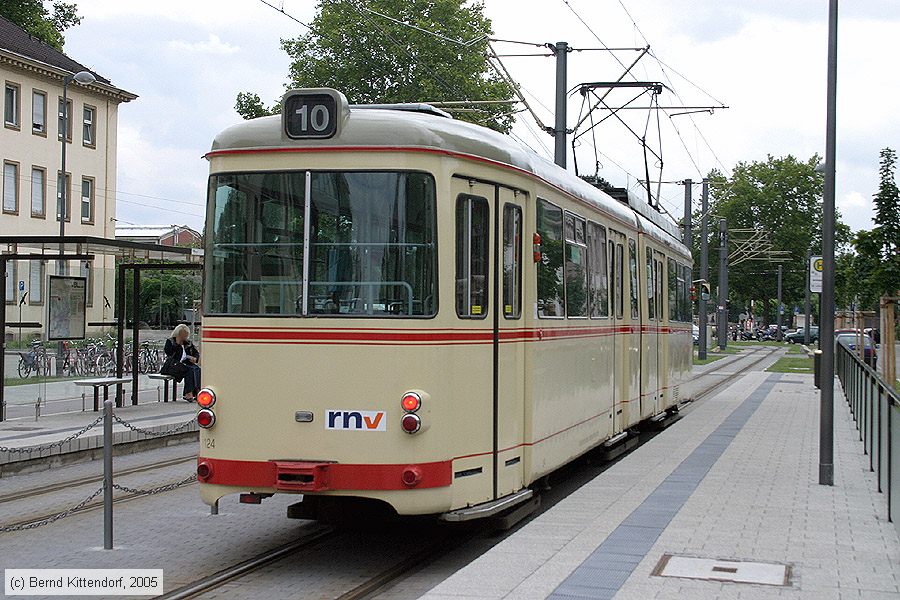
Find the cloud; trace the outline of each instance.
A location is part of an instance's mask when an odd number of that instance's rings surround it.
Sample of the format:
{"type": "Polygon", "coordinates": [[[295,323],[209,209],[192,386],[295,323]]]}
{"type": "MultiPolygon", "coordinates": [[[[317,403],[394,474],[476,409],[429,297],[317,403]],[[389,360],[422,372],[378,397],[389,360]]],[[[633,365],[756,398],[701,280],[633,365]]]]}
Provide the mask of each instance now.
{"type": "Polygon", "coordinates": [[[225,55],[234,54],[240,51],[240,48],[222,41],[217,34],[210,33],[207,40],[193,43],[182,40],[173,40],[169,42],[169,47],[175,50],[215,55],[225,55]]]}

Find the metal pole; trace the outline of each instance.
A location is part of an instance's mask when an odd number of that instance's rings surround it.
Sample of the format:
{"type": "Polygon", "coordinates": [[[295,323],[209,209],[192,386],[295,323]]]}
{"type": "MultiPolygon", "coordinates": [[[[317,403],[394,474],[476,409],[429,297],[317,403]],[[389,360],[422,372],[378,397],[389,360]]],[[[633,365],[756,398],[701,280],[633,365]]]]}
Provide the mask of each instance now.
{"type": "Polygon", "coordinates": [[[104,402],[104,418],[103,423],[104,431],[103,462],[104,512],[104,549],[109,550],[113,548],[113,467],[112,440],[113,401],[107,398],[104,402]]]}
{"type": "MultiPolygon", "coordinates": [[[[700,271],[699,275],[701,282],[707,282],[708,276],[708,179],[704,178],[702,182],[701,209],[700,271]]],[[[707,358],[707,301],[703,298],[702,288],[698,305],[699,315],[699,330],[698,357],[701,361],[707,358]]]]}
{"type": "Polygon", "coordinates": [[[553,50],[556,57],[556,91],[554,136],[555,142],[554,162],[562,168],[566,168],[566,141],[567,135],[566,131],[567,111],[566,101],[567,83],[567,55],[569,51],[567,42],[557,42],[553,50]]]}
{"type": "MultiPolygon", "coordinates": [[[[59,185],[59,192],[60,204],[59,209],[60,255],[63,255],[65,250],[64,246],[65,226],[67,212],[66,208],[67,196],[66,174],[67,162],[67,137],[69,124],[68,117],[67,86],[72,80],[72,76],[66,76],[63,81],[63,110],[61,138],[61,176],[58,180],[58,185],[61,178],[61,185],[59,185]]],[[[61,258],[58,262],[58,275],[65,275],[65,260],[61,258]]]]}
{"type": "Polygon", "coordinates": [[[783,342],[781,329],[783,308],[782,303],[782,276],[783,268],[781,264],[779,264],[777,274],[777,315],[776,324],[777,322],[776,339],[779,342],[783,342]]]}
{"type": "Polygon", "coordinates": [[[804,344],[808,346],[810,343],[810,332],[811,310],[811,293],[810,289],[811,273],[811,251],[808,251],[806,261],[807,270],[806,275],[805,306],[804,344]]]}
{"type": "MultiPolygon", "coordinates": [[[[117,304],[116,308],[118,313],[117,334],[116,363],[116,378],[122,378],[124,370],[124,329],[126,325],[126,283],[127,265],[121,263],[118,270],[117,295],[117,304]]],[[[124,403],[124,389],[122,384],[117,384],[116,399],[116,407],[122,407],[124,403]]]]}
{"type": "Polygon", "coordinates": [[[823,206],[823,284],[822,289],[819,337],[822,353],[821,366],[819,472],[819,483],[823,485],[834,485],[833,448],[834,328],[834,270],[835,266],[834,247],[835,218],[836,115],[838,0],[829,0],[829,12],[826,131],[825,174],[823,206]]]}
{"type": "Polygon", "coordinates": [[[719,249],[718,300],[717,332],[719,347],[723,349],[727,348],[728,326],[727,297],[728,293],[727,270],[727,227],[725,219],[719,219],[719,237],[720,245],[719,249]]]}
{"type": "Polygon", "coordinates": [[[0,290],[0,422],[5,421],[6,417],[5,384],[5,345],[6,341],[5,337],[6,319],[6,282],[5,278],[11,274],[7,273],[6,268],[8,263],[6,259],[0,256],[0,268],[2,268],[4,275],[4,285],[2,290],[0,290]]]}
{"type": "Polygon", "coordinates": [[[133,321],[132,340],[132,397],[131,401],[132,405],[138,405],[139,372],[138,364],[139,354],[139,328],[140,306],[140,279],[141,271],[140,267],[135,267],[133,271],[132,310],[133,321]]]}
{"type": "Polygon", "coordinates": [[[685,179],[684,184],[685,188],[684,201],[683,233],[684,237],[683,241],[688,250],[692,252],[692,231],[691,227],[692,207],[692,187],[693,183],[691,179],[685,179]]]}

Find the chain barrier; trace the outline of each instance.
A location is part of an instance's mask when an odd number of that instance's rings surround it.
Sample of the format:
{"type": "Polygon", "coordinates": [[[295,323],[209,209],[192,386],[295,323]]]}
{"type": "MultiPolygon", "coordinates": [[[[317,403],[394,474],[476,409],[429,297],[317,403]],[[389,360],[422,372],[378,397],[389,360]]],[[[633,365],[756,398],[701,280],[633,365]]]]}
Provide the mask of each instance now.
{"type": "Polygon", "coordinates": [[[133,488],[114,483],[112,487],[124,492],[139,495],[153,495],[175,490],[180,487],[196,481],[197,477],[195,473],[180,481],[170,484],[148,489],[143,489],[133,488]]]}
{"type": "Polygon", "coordinates": [[[0,527],[0,533],[7,533],[28,530],[52,523],[63,518],[67,517],[83,508],[94,499],[104,492],[104,487],[101,487],[76,505],[64,511],[48,517],[35,521],[13,525],[0,527]]]}
{"type": "Polygon", "coordinates": [[[122,419],[113,413],[113,419],[120,424],[133,431],[150,437],[157,437],[169,435],[176,433],[186,428],[197,421],[193,418],[174,427],[163,431],[154,431],[138,427],[122,419]]]}
{"type": "Polygon", "coordinates": [[[60,447],[69,442],[83,435],[88,431],[102,422],[103,416],[101,415],[77,432],[59,441],[37,446],[19,447],[10,447],[0,446],[0,452],[15,453],[26,453],[51,449],[55,447],[60,447]]]}

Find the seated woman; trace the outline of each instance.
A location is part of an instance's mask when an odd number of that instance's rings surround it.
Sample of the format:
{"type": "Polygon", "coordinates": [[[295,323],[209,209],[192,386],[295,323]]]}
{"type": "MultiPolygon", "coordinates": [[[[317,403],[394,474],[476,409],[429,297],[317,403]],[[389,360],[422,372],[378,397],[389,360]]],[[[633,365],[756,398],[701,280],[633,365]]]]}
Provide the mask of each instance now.
{"type": "Polygon", "coordinates": [[[199,360],[199,352],[190,340],[190,330],[185,324],[179,324],[174,329],[171,337],[166,340],[164,351],[167,357],[161,369],[162,374],[172,376],[176,382],[184,381],[183,399],[193,403],[196,394],[200,388],[200,368],[197,364],[199,360]]]}

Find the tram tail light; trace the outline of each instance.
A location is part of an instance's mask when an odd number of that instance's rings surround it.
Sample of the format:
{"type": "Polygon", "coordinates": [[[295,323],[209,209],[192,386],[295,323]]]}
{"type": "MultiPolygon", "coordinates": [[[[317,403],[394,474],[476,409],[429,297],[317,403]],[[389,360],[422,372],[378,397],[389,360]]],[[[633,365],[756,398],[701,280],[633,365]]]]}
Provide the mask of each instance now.
{"type": "Polygon", "coordinates": [[[216,396],[213,390],[209,388],[204,388],[199,391],[196,397],[196,401],[199,407],[207,409],[212,407],[216,402],[216,396]]]}
{"type": "Polygon", "coordinates": [[[533,233],[533,259],[534,263],[540,263],[542,260],[542,247],[541,245],[542,241],[540,233],[533,233]]]}
{"type": "Polygon", "coordinates": [[[216,418],[214,413],[212,410],[204,408],[198,411],[197,418],[197,422],[199,426],[205,429],[209,429],[215,424],[216,418]]]}
{"type": "Polygon", "coordinates": [[[403,431],[409,434],[413,434],[417,432],[421,429],[421,419],[416,414],[408,413],[401,418],[401,426],[403,431]]]}
{"type": "Polygon", "coordinates": [[[403,410],[410,413],[418,411],[422,403],[421,396],[415,392],[407,392],[402,398],[401,403],[403,410]]]}

